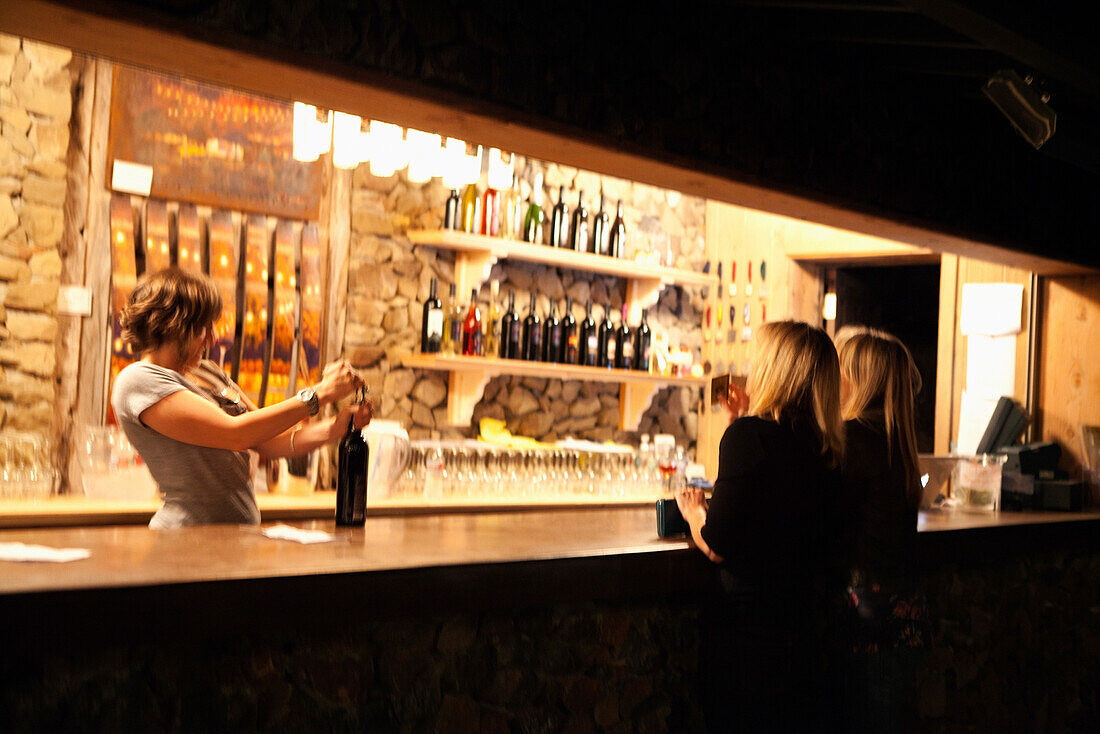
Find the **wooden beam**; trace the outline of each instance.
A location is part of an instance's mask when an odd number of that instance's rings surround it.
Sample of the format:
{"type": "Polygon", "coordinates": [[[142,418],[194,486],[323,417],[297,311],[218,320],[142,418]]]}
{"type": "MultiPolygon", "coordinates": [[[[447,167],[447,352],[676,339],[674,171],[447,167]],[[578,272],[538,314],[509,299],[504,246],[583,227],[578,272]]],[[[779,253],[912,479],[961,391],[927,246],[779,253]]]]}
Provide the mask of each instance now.
{"type": "Polygon", "coordinates": [[[0,30],[87,53],[283,99],[299,101],[497,147],[517,153],[724,202],[871,235],[936,251],[1001,263],[1041,274],[1096,273],[1094,269],[1012,250],[949,233],[935,231],[919,223],[904,222],[692,169],[689,163],[673,162],[622,149],[609,139],[596,141],[593,134],[496,106],[361,69],[324,63],[282,50],[290,62],[235,47],[224,47],[176,34],[168,29],[142,25],[132,19],[100,16],[88,11],[37,0],[6,0],[0,6],[0,30]]]}

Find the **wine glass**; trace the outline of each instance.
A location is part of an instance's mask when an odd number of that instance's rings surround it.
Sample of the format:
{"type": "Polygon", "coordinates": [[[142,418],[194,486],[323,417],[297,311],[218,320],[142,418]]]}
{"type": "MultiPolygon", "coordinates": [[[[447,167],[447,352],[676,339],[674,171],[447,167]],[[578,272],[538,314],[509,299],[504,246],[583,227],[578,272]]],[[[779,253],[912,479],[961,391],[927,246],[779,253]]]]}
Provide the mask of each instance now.
{"type": "Polygon", "coordinates": [[[680,458],[682,455],[682,449],[673,443],[662,443],[657,446],[657,457],[658,469],[661,475],[665,480],[667,494],[672,494],[672,478],[678,469],[680,458]]]}

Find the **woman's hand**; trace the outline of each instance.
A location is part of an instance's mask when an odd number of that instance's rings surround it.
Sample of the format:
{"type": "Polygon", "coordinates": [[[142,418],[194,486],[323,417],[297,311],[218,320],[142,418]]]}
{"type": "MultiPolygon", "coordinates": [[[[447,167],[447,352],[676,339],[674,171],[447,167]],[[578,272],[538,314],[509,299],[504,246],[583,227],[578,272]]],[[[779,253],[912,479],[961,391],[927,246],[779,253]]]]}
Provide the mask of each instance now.
{"type": "Polygon", "coordinates": [[[697,525],[702,526],[705,522],[707,507],[705,496],[703,490],[692,487],[683,487],[675,492],[676,501],[682,515],[689,525],[697,525]]]}
{"type": "Polygon", "coordinates": [[[683,517],[689,527],[691,537],[696,546],[713,562],[722,564],[723,558],[712,550],[707,544],[702,536],[701,530],[706,523],[707,515],[707,503],[703,490],[692,487],[685,487],[676,491],[675,495],[677,503],[683,517]]]}
{"type": "Polygon", "coordinates": [[[729,423],[744,415],[748,411],[749,401],[747,393],[740,387],[735,384],[731,381],[728,388],[726,399],[723,404],[723,406],[727,413],[729,423]]]}
{"type": "Polygon", "coordinates": [[[332,420],[328,435],[328,443],[339,441],[347,431],[349,420],[354,420],[356,429],[362,429],[372,421],[374,409],[372,402],[368,399],[361,404],[351,403],[343,407],[332,420]]]}
{"type": "Polygon", "coordinates": [[[322,405],[335,402],[349,395],[364,384],[363,380],[353,368],[344,360],[339,360],[325,366],[321,380],[315,388],[316,396],[322,405]]]}

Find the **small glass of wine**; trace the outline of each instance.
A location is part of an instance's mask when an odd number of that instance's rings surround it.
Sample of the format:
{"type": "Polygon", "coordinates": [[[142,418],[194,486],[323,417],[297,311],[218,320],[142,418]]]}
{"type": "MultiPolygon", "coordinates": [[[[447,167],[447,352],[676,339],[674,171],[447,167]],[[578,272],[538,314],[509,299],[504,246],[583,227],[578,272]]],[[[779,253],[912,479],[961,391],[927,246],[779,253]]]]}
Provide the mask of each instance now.
{"type": "Polygon", "coordinates": [[[665,480],[666,484],[666,492],[672,495],[672,479],[682,463],[683,449],[675,444],[668,444],[662,443],[658,448],[657,452],[658,468],[661,475],[665,480]]]}

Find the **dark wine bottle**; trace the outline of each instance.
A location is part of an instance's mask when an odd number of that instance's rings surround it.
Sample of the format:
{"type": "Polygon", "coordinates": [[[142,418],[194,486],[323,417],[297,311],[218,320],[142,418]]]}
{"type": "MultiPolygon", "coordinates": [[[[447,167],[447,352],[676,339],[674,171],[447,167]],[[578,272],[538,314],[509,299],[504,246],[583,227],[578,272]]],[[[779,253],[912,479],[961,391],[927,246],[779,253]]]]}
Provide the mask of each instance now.
{"type": "Polygon", "coordinates": [[[560,321],[557,314],[556,303],[551,299],[550,311],[548,316],[544,323],[543,346],[542,361],[547,362],[557,362],[561,353],[561,346],[562,342],[560,321]]]}
{"type": "Polygon", "coordinates": [[[609,217],[605,208],[605,196],[601,192],[600,201],[600,208],[593,221],[592,232],[592,239],[591,252],[602,255],[608,255],[608,241],[610,222],[609,217]]]}
{"type": "Polygon", "coordinates": [[[626,256],[625,240],[626,238],[626,229],[623,217],[623,202],[620,198],[617,205],[617,214],[609,234],[608,250],[607,254],[613,257],[622,258],[626,256]]]}
{"type": "Polygon", "coordinates": [[[576,364],[578,348],[577,323],[573,313],[573,298],[568,296],[564,314],[561,320],[561,350],[556,361],[566,364],[576,364]]]}
{"type": "Polygon", "coordinates": [[[520,348],[520,321],[515,311],[515,292],[511,291],[509,295],[508,310],[501,318],[500,331],[500,358],[517,359],[521,356],[519,352],[520,348]]]}
{"type": "Polygon", "coordinates": [[[641,316],[641,322],[634,332],[634,362],[633,369],[640,371],[648,372],[650,368],[650,355],[652,338],[652,334],[647,321],[647,309],[642,309],[641,316]]]}
{"type": "Polygon", "coordinates": [[[578,205],[572,215],[570,247],[574,250],[580,252],[584,252],[588,251],[589,241],[589,232],[588,211],[584,204],[584,191],[579,190],[578,205]]]}
{"type": "Polygon", "coordinates": [[[459,220],[460,206],[460,201],[457,189],[452,189],[446,203],[444,222],[444,229],[455,230],[459,229],[460,224],[459,220]]]}
{"type": "Polygon", "coordinates": [[[421,335],[421,352],[426,353],[438,353],[442,346],[444,322],[442,304],[437,294],[438,283],[436,278],[432,278],[430,282],[430,294],[423,307],[423,311],[421,335]]]}
{"type": "Polygon", "coordinates": [[[578,336],[578,349],[577,364],[584,366],[595,366],[597,362],[598,346],[598,332],[597,327],[592,317],[592,304],[590,298],[586,303],[585,317],[580,324],[578,336]]]}
{"type": "Polygon", "coordinates": [[[471,301],[463,324],[462,337],[462,354],[466,356],[481,356],[483,332],[480,311],[477,300],[478,293],[475,287],[471,293],[471,301]]]}
{"type": "Polygon", "coordinates": [[[615,368],[620,369],[631,369],[633,365],[633,342],[630,328],[628,324],[627,316],[628,310],[625,303],[622,308],[621,322],[616,334],[615,368]]]}
{"type": "Polygon", "coordinates": [[[348,428],[338,448],[338,469],[335,523],[339,526],[362,526],[366,521],[367,473],[369,450],[361,431],[355,428],[353,416],[349,420],[348,428]]]}
{"type": "Polygon", "coordinates": [[[541,345],[542,329],[541,320],[537,315],[536,295],[532,291],[529,312],[523,321],[522,348],[522,359],[529,361],[538,361],[541,357],[541,345]]]}
{"type": "Polygon", "coordinates": [[[569,229],[569,215],[568,208],[564,200],[564,186],[559,186],[559,199],[553,208],[551,219],[551,239],[550,244],[554,247],[567,247],[569,243],[568,241],[569,229]]]}
{"type": "Polygon", "coordinates": [[[610,317],[610,309],[605,309],[603,321],[600,323],[597,344],[596,366],[601,367],[610,367],[614,365],[616,352],[615,337],[615,329],[610,317]]]}

